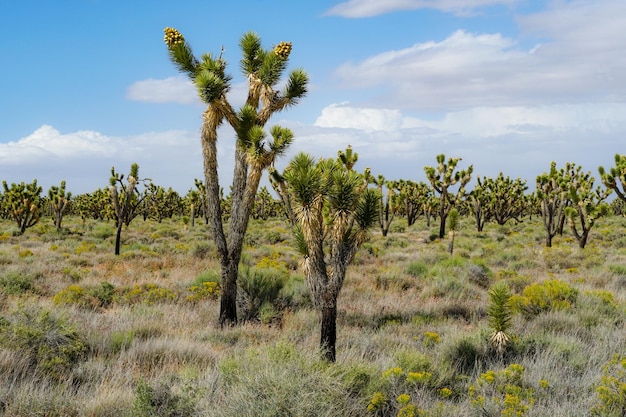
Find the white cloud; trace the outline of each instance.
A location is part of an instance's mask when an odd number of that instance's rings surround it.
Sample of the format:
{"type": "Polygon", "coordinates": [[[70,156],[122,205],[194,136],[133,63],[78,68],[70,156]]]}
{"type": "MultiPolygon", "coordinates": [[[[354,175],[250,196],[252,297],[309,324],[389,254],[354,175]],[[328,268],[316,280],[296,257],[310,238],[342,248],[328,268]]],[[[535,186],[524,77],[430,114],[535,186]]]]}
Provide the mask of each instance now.
{"type": "Polygon", "coordinates": [[[138,81],[128,87],[126,93],[126,98],[131,100],[158,103],[167,103],[169,102],[183,104],[189,104],[200,103],[197,92],[192,83],[187,79],[181,76],[169,77],[165,79],[150,79],[138,81]]]}
{"type": "Polygon", "coordinates": [[[340,105],[332,105],[323,109],[321,114],[316,120],[315,125],[321,127],[354,128],[361,129],[367,131],[385,130],[386,131],[399,129],[402,121],[402,117],[399,110],[387,109],[377,109],[357,108],[340,105]]]}
{"type": "Polygon", "coordinates": [[[383,1],[379,0],[349,0],[333,7],[326,12],[327,15],[336,15],[349,18],[357,18],[370,17],[400,11],[422,9],[428,8],[461,15],[471,14],[477,9],[484,7],[496,5],[511,5],[516,3],[520,0],[387,0],[383,1]]]}
{"type": "MultiPolygon", "coordinates": [[[[81,131],[69,133],[62,133],[50,126],[44,125],[26,137],[9,143],[0,143],[0,178],[10,183],[24,181],[29,182],[36,177],[45,190],[52,185],[58,185],[61,180],[66,180],[68,189],[74,193],[88,192],[107,186],[112,165],[119,172],[126,173],[133,161],[139,164],[141,177],[150,178],[157,184],[167,187],[172,187],[183,193],[193,186],[193,178],[202,178],[203,172],[199,132],[179,131],[150,132],[139,135],[124,137],[113,137],[92,131],[81,131]]],[[[220,166],[220,175],[224,175],[224,180],[228,180],[232,174],[232,165],[228,158],[224,158],[220,166]]],[[[233,134],[225,130],[223,134],[224,140],[219,145],[219,152],[227,152],[232,143],[227,138],[233,134]]]]}
{"type": "Polygon", "coordinates": [[[404,115],[386,110],[350,107],[346,104],[327,106],[322,113],[315,128],[294,128],[297,147],[314,155],[331,157],[350,143],[360,157],[359,168],[369,167],[388,178],[423,180],[423,167],[434,163],[436,154],[462,157],[466,165],[474,164],[476,175],[496,176],[500,171],[509,176],[526,178],[532,189],[536,175],[547,170],[552,159],[563,165],[567,161],[575,162],[596,175],[598,165],[611,166],[614,153],[621,152],[621,140],[626,134],[626,104],[609,105],[589,103],[576,105],[557,105],[530,107],[479,107],[450,112],[428,119],[404,115]],[[363,118],[364,113],[385,129],[372,129],[372,124],[363,118]],[[351,115],[355,117],[350,121],[345,120],[351,115]]]}
{"type": "Polygon", "coordinates": [[[497,34],[477,34],[459,30],[442,40],[419,43],[404,49],[385,52],[356,63],[345,63],[335,73],[343,87],[365,89],[377,87],[384,92],[369,99],[379,107],[424,110],[446,110],[482,106],[522,106],[564,103],[613,102],[626,101],[626,37],[621,36],[621,28],[626,27],[626,2],[611,0],[602,1],[559,3],[559,8],[519,18],[525,42],[536,38],[538,43],[526,47],[516,40],[497,34]]]}

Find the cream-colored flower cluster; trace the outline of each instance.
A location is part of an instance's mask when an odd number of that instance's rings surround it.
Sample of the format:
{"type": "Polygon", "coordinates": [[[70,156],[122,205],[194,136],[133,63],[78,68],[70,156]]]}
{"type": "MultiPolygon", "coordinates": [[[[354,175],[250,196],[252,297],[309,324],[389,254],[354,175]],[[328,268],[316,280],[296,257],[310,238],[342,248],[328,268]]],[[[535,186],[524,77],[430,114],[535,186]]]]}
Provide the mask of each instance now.
{"type": "Polygon", "coordinates": [[[177,44],[183,43],[184,42],[184,38],[183,36],[177,29],[169,27],[166,27],[164,30],[165,33],[164,40],[168,47],[171,47],[177,44]]]}
{"type": "Polygon", "coordinates": [[[274,49],[274,54],[283,59],[286,60],[289,56],[292,49],[292,43],[290,42],[283,42],[285,41],[278,43],[274,49]]]}

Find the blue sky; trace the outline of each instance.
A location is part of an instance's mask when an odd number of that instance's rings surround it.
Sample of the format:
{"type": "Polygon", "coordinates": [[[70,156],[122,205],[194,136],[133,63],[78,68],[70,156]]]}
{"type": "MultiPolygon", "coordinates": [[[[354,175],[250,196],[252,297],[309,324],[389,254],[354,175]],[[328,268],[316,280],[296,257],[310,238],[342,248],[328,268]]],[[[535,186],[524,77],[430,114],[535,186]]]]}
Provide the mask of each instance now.
{"type": "MultiPolygon", "coordinates": [[[[65,179],[73,194],[92,191],[107,185],[111,166],[126,173],[133,162],[139,163],[141,176],[185,194],[192,187],[194,178],[202,178],[199,132],[203,107],[188,81],[169,62],[162,29],[169,25],[180,30],[198,55],[223,50],[234,85],[228,100],[239,106],[246,92],[245,80],[240,76],[238,42],[243,32],[257,31],[267,49],[283,40],[294,43],[289,68],[303,67],[310,74],[310,93],[296,106],[272,117],[268,125],[279,124],[293,129],[296,140],[282,166],[299,150],[330,158],[350,144],[359,155],[358,169],[368,167],[389,179],[425,180],[423,166],[434,165],[437,153],[463,158],[460,168],[473,164],[475,176],[507,175],[526,179],[532,190],[536,176],[549,169],[550,162],[575,162],[596,176],[598,165],[612,166],[615,153],[625,153],[626,119],[626,4],[625,0],[469,0],[233,1],[229,2],[85,0],[30,1],[0,0],[0,51],[3,57],[0,81],[0,178],[12,182],[38,180],[45,190],[65,179]]],[[[220,133],[220,180],[226,190],[231,178],[233,133],[225,127],[220,133]]]]}

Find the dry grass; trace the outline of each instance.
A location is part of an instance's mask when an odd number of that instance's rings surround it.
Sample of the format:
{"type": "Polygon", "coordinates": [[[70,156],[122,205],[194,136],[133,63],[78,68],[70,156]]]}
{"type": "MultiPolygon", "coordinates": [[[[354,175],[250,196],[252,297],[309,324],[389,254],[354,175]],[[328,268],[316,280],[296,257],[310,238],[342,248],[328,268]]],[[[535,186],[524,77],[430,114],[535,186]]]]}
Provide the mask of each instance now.
{"type": "MultiPolygon", "coordinates": [[[[185,230],[182,221],[135,222],[124,232],[121,256],[113,256],[114,237],[108,224],[66,218],[70,233],[58,234],[44,222],[20,236],[0,233],[0,331],[13,332],[24,309],[48,313],[74,328],[88,350],[60,375],[50,376],[14,345],[0,349],[0,415],[91,416],[155,415],[155,410],[172,416],[191,407],[200,415],[230,416],[295,415],[395,415],[403,406],[395,397],[408,393],[416,415],[431,416],[474,416],[483,412],[471,399],[467,389],[487,370],[501,371],[511,364],[524,366],[524,383],[534,388],[534,403],[522,413],[529,416],[586,415],[599,400],[595,390],[600,381],[603,366],[613,355],[626,353],[626,245],[621,237],[626,224],[625,218],[603,219],[592,232],[588,248],[581,250],[570,236],[555,237],[553,249],[544,248],[541,225],[535,220],[503,227],[487,225],[484,232],[476,232],[470,219],[462,219],[456,236],[454,257],[447,254],[447,241],[430,241],[431,232],[420,219],[416,225],[383,238],[377,230],[350,267],[339,301],[337,364],[330,365],[318,360],[318,317],[308,304],[287,226],[279,220],[251,223],[244,260],[253,266],[261,260],[287,266],[290,276],[272,320],[247,322],[233,328],[217,329],[219,300],[211,298],[195,303],[186,301],[187,290],[200,274],[220,272],[206,226],[198,222],[193,230],[185,230]],[[527,285],[552,280],[563,281],[578,290],[577,302],[571,308],[548,310],[532,318],[516,314],[512,324],[513,346],[503,359],[490,351],[487,316],[488,288],[499,280],[506,280],[514,293],[520,295],[527,285]],[[119,295],[109,303],[53,303],[53,296],[73,285],[91,292],[105,281],[119,290],[150,283],[164,290],[147,298],[125,299],[119,295]],[[403,374],[425,372],[432,374],[421,384],[382,376],[386,370],[401,367],[403,374]],[[379,408],[369,406],[376,391],[387,399],[379,408]],[[154,388],[147,397],[138,394],[140,385],[154,388]]],[[[13,225],[3,220],[0,230],[10,231],[13,225]]],[[[485,410],[483,415],[499,415],[500,410],[485,410]]]]}

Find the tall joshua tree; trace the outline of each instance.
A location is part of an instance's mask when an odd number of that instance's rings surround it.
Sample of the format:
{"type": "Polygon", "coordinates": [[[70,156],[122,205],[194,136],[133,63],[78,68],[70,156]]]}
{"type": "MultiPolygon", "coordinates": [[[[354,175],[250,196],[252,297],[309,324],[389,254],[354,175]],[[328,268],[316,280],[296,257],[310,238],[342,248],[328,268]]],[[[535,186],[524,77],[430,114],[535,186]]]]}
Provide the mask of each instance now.
{"type": "Polygon", "coordinates": [[[203,116],[201,136],[207,206],[210,226],[220,262],[222,281],[219,321],[220,325],[237,323],[237,277],[244,239],[262,172],[272,165],[276,157],[283,155],[294,139],[290,130],[276,126],[271,128],[272,141],[268,141],[263,128],[273,114],[296,104],[307,92],[308,76],[302,68],[290,72],[284,88],[278,92],[276,87],[287,66],[292,47],[291,42],[280,42],[271,50],[262,49],[260,36],[252,32],[245,33],[241,38],[239,44],[242,54],[240,69],[248,81],[248,95],[245,103],[236,113],[226,96],[231,86],[231,76],[226,73],[226,63],[221,54],[216,57],[206,52],[200,59],[195,57],[189,44],[178,30],[169,27],[165,31],[165,40],[171,60],[179,70],[189,76],[196,88],[201,99],[207,106],[203,116]],[[220,202],[220,188],[217,165],[217,129],[225,120],[232,126],[236,134],[235,165],[231,190],[232,206],[228,234],[225,233],[220,202]]]}
{"type": "Polygon", "coordinates": [[[445,234],[446,219],[452,208],[459,204],[462,199],[465,195],[465,186],[471,179],[471,175],[473,171],[473,166],[471,165],[465,170],[456,171],[456,168],[461,158],[449,158],[446,162],[444,153],[436,156],[438,167],[424,167],[425,173],[435,192],[439,194],[439,215],[440,223],[439,238],[443,238],[445,234]],[[450,188],[457,184],[459,187],[455,194],[450,188]]]}
{"type": "Polygon", "coordinates": [[[315,161],[311,156],[301,153],[294,158],[285,170],[284,177],[293,202],[297,220],[295,235],[299,250],[303,257],[303,266],[309,291],[313,303],[321,313],[321,330],[320,345],[325,359],[334,363],[336,356],[336,333],[337,299],[343,284],[347,268],[359,247],[369,238],[369,230],[378,219],[378,197],[375,190],[367,187],[363,175],[347,168],[341,161],[330,159],[315,161]]]}

